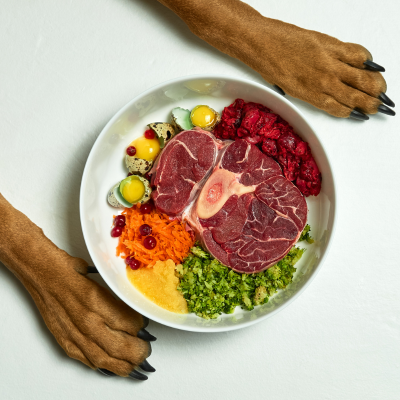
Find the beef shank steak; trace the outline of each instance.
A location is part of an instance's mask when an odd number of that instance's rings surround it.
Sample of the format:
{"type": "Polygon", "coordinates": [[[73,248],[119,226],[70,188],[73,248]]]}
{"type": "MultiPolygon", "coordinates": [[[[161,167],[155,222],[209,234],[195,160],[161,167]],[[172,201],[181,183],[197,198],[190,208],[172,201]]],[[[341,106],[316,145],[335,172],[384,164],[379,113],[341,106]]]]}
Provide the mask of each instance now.
{"type": "Polygon", "coordinates": [[[206,135],[203,131],[185,131],[173,138],[162,154],[158,165],[155,183],[157,187],[154,197],[157,207],[170,215],[178,215],[191,203],[183,216],[197,233],[207,250],[222,263],[240,273],[253,273],[263,271],[283,258],[297,241],[306,223],[307,217],[307,205],[305,199],[298,189],[284,176],[277,162],[264,154],[254,145],[245,140],[237,140],[224,147],[210,135],[206,135]],[[171,146],[173,140],[177,140],[176,144],[171,146]]]}

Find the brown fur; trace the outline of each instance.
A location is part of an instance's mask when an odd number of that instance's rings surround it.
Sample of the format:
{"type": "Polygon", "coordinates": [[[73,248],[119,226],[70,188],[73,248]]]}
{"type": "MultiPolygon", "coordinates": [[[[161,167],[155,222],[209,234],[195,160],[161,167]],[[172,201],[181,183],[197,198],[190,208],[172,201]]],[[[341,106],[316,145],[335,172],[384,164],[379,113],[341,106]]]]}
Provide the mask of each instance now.
{"type": "Polygon", "coordinates": [[[44,234],[42,230],[20,212],[11,206],[0,193],[0,259],[16,276],[24,285],[34,300],[49,329],[69,356],[78,360],[93,368],[103,368],[125,377],[148,356],[150,348],[148,343],[135,337],[137,333],[144,326],[143,317],[120,300],[115,299],[110,292],[85,276],[87,272],[87,263],[82,259],[72,257],[52,243],[44,234]]]}
{"type": "Polygon", "coordinates": [[[267,82],[280,87],[288,94],[305,101],[337,117],[348,117],[354,107],[368,114],[375,114],[381,101],[377,98],[381,92],[386,92],[386,82],[380,73],[366,70],[363,64],[365,60],[372,60],[371,54],[361,45],[343,42],[325,34],[300,28],[294,25],[265,17],[248,5],[238,0],[158,0],[176,13],[188,26],[193,33],[221,51],[244,62],[260,74],[267,82]]]}

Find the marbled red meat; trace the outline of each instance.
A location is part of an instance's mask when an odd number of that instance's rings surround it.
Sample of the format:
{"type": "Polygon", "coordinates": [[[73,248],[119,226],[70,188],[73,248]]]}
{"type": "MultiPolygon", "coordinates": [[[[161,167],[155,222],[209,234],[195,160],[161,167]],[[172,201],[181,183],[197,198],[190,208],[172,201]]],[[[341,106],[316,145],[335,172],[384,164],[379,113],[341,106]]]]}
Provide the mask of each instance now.
{"type": "Polygon", "coordinates": [[[199,187],[198,184],[211,170],[214,166],[220,145],[210,133],[200,130],[191,130],[182,132],[171,139],[161,154],[157,164],[155,176],[151,183],[158,188],[151,194],[158,209],[171,216],[176,216],[180,214],[195,196],[199,187]]]}
{"type": "Polygon", "coordinates": [[[321,189],[321,175],[307,142],[303,141],[294,131],[290,125],[278,115],[273,113],[270,109],[260,104],[251,102],[247,103],[240,99],[236,99],[234,103],[227,107],[225,107],[221,117],[221,123],[215,128],[214,133],[217,138],[235,140],[239,138],[244,138],[250,143],[258,145],[265,154],[275,159],[281,166],[286,177],[296,185],[305,196],[314,195],[318,195],[321,189]]]}
{"type": "Polygon", "coordinates": [[[250,144],[245,140],[237,140],[228,146],[199,194],[195,203],[189,213],[188,221],[199,234],[203,243],[210,253],[224,264],[241,273],[252,273],[264,270],[283,258],[298,239],[306,223],[307,217],[307,206],[304,198],[298,189],[282,175],[281,168],[273,159],[265,155],[254,145],[250,144]],[[219,189],[223,192],[216,195],[219,189]]]}

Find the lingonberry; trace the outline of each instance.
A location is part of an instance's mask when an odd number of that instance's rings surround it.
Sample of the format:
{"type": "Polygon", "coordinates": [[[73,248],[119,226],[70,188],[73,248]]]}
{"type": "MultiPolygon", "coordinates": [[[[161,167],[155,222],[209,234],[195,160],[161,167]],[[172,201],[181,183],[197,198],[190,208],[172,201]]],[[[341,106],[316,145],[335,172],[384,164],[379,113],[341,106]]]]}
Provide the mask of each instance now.
{"type": "Polygon", "coordinates": [[[151,234],[152,233],[152,229],[148,224],[144,224],[140,226],[139,231],[142,236],[147,236],[151,234]]]}
{"type": "Polygon", "coordinates": [[[136,153],[136,148],[133,146],[129,146],[126,151],[126,153],[130,156],[134,156],[136,153]]]}
{"type": "Polygon", "coordinates": [[[111,236],[115,238],[121,236],[122,232],[122,228],[118,226],[115,226],[111,231],[111,236]]]}
{"type": "Polygon", "coordinates": [[[157,244],[157,242],[155,238],[151,236],[147,236],[143,241],[143,245],[146,249],[150,250],[155,248],[157,244]]]}
{"type": "Polygon", "coordinates": [[[114,224],[116,227],[120,227],[123,228],[126,224],[126,219],[124,215],[117,215],[114,220],[114,224]]]}
{"type": "Polygon", "coordinates": [[[153,130],[149,129],[145,131],[144,135],[146,139],[153,139],[155,138],[155,134],[153,130]]]}

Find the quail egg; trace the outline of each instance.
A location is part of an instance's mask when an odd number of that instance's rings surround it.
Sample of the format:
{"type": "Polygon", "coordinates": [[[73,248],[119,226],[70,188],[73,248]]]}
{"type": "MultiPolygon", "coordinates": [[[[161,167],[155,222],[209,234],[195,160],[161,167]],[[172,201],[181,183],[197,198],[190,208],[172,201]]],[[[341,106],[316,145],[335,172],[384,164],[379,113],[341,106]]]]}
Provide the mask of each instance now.
{"type": "Polygon", "coordinates": [[[150,198],[151,192],[151,188],[148,180],[140,176],[135,175],[131,175],[121,181],[110,189],[108,193],[108,201],[111,206],[119,208],[131,207],[135,204],[140,203],[146,203],[150,198]]]}

